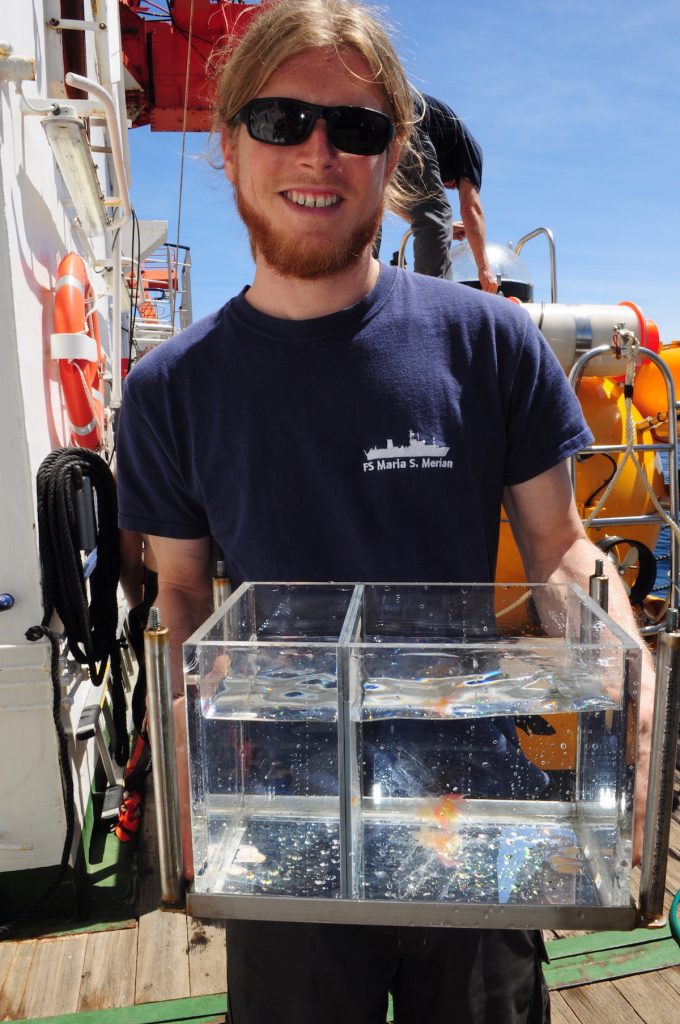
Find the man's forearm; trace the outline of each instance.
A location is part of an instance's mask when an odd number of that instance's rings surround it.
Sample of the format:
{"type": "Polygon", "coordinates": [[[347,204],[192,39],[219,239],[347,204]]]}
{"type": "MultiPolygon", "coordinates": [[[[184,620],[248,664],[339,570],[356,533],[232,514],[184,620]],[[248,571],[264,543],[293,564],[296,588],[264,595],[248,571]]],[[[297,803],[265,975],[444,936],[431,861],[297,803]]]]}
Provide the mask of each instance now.
{"type": "Polygon", "coordinates": [[[465,230],[465,235],[473,255],[480,277],[480,283],[483,284],[482,275],[486,280],[495,279],[486,255],[486,237],[484,217],[482,211],[471,207],[461,207],[461,216],[465,230]]]}
{"type": "Polygon", "coordinates": [[[480,284],[483,290],[493,292],[497,290],[496,278],[488,261],[486,250],[486,230],[484,214],[478,191],[472,183],[463,178],[458,185],[460,204],[460,211],[465,231],[465,235],[473,255],[477,267],[480,284]]]}
{"type": "Polygon", "coordinates": [[[184,693],[182,643],[212,614],[212,593],[206,586],[205,591],[188,592],[178,587],[161,582],[156,604],[159,609],[162,624],[169,629],[171,650],[171,671],[173,692],[173,696],[180,696],[184,693]]]}

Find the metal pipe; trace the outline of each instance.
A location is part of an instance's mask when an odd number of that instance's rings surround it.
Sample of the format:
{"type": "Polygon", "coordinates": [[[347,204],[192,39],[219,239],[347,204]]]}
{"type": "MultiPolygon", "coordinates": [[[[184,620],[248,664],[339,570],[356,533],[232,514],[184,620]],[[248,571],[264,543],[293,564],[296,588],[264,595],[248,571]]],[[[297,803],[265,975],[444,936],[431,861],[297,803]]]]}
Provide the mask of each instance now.
{"type": "Polygon", "coordinates": [[[124,226],[130,218],[132,214],[118,121],[118,116],[111,96],[99,83],[69,71],[65,77],[65,83],[93,95],[99,99],[105,111],[108,132],[119,194],[123,212],[109,226],[109,231],[114,231],[124,226]]]}
{"type": "Polygon", "coordinates": [[[412,229],[409,228],[402,237],[398,254],[397,263],[397,267],[403,269],[405,264],[405,253],[407,244],[413,233],[412,229]]]}
{"type": "Polygon", "coordinates": [[[111,341],[112,375],[111,407],[115,409],[120,406],[122,399],[121,364],[121,288],[122,278],[120,229],[127,223],[132,214],[129,196],[126,170],[116,109],[111,96],[99,83],[70,72],[65,77],[66,83],[97,97],[104,108],[120,203],[122,210],[114,218],[108,229],[113,235],[112,245],[113,267],[112,294],[112,334],[111,341]]]}
{"type": "Polygon", "coordinates": [[[633,516],[601,517],[589,518],[588,523],[589,527],[600,526],[598,527],[628,525],[661,524],[665,522],[664,518],[658,513],[650,513],[645,515],[633,516]]]}
{"type": "Polygon", "coordinates": [[[151,608],[148,627],[145,631],[144,640],[147,683],[150,746],[152,754],[153,780],[158,837],[161,895],[161,906],[170,909],[183,905],[182,845],[181,841],[172,690],[170,671],[170,642],[168,629],[161,626],[158,608],[151,608]]]}
{"type": "Polygon", "coordinates": [[[226,575],[226,563],[221,560],[217,560],[216,573],[212,580],[213,609],[216,610],[225,602],[232,592],[232,586],[230,578],[226,575]]]}
{"type": "MultiPolygon", "coordinates": [[[[595,356],[606,353],[611,351],[611,345],[603,345],[589,351],[580,356],[574,364],[568,376],[569,383],[576,394],[578,395],[578,388],[583,374],[583,370],[588,361],[595,356]]],[[[567,463],[571,481],[572,490],[575,494],[576,457],[575,455],[568,458],[567,463]]]]}
{"type": "Polygon", "coordinates": [[[641,874],[639,904],[641,922],[648,926],[663,925],[663,905],[671,819],[676,750],[680,715],[680,635],[677,609],[672,609],[668,615],[667,631],[658,636],[655,694],[641,874]]]}
{"type": "Polygon", "coordinates": [[[0,43],[0,81],[12,81],[16,82],[27,81],[35,81],[36,76],[35,69],[35,59],[28,57],[23,57],[15,56],[10,52],[3,52],[2,48],[3,44],[0,43]]]}
{"type": "Polygon", "coordinates": [[[46,22],[47,27],[56,31],[68,30],[79,31],[94,31],[99,28],[106,27],[95,21],[72,19],[52,18],[46,22]]]}
{"type": "Polygon", "coordinates": [[[608,588],[609,582],[608,578],[604,573],[604,561],[596,558],[594,574],[589,577],[589,594],[605,612],[608,612],[608,588]]]}
{"type": "Polygon", "coordinates": [[[112,241],[113,268],[112,293],[111,367],[112,377],[110,406],[114,410],[120,407],[122,400],[122,382],[121,367],[122,345],[121,310],[122,265],[121,255],[122,237],[121,232],[116,232],[112,241]]]}
{"type": "Polygon", "coordinates": [[[557,303],[556,253],[555,248],[554,235],[550,229],[544,227],[540,227],[525,235],[516,243],[514,251],[516,255],[519,255],[525,243],[531,240],[541,234],[545,235],[548,241],[550,261],[551,295],[551,303],[557,303]]]}

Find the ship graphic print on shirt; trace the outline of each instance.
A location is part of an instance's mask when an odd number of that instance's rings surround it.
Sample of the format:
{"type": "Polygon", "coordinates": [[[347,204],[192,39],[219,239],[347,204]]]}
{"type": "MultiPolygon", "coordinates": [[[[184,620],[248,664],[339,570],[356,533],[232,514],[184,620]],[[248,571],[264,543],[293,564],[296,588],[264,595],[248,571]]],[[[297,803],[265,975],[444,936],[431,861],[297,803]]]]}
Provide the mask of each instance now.
{"type": "Polygon", "coordinates": [[[397,471],[408,469],[453,469],[453,460],[448,458],[450,447],[432,437],[429,441],[422,438],[413,430],[409,430],[408,444],[395,445],[393,439],[388,438],[383,446],[375,446],[364,451],[363,472],[372,472],[397,471]]]}

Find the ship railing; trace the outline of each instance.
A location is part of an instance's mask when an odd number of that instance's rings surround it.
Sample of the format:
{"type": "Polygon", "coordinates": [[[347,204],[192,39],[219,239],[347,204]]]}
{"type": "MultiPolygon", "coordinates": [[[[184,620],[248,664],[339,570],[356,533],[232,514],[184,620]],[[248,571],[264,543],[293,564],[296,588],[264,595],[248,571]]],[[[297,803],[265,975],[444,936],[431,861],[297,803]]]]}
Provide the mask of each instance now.
{"type": "MultiPolygon", "coordinates": [[[[676,399],[674,380],[666,363],[653,350],[645,349],[644,354],[660,371],[666,387],[668,410],[676,410],[676,415],[669,414],[667,422],[668,438],[650,443],[618,444],[592,444],[578,453],[569,460],[572,486],[575,490],[576,460],[581,454],[609,454],[617,457],[629,450],[635,457],[648,451],[666,455],[668,468],[668,499],[659,503],[661,511],[646,514],[586,517],[583,521],[587,527],[600,528],[651,525],[656,524],[669,527],[670,574],[668,597],[669,606],[677,609],[680,605],[680,583],[678,576],[680,565],[679,497],[678,490],[678,437],[677,414],[680,406],[676,399]]],[[[589,360],[614,351],[614,346],[603,345],[594,348],[580,356],[572,368],[568,378],[576,393],[589,360]]],[[[664,630],[664,622],[642,627],[641,632],[646,635],[664,630]]],[[[630,344],[621,336],[622,346],[630,344]]]]}
{"type": "Polygon", "coordinates": [[[133,342],[137,348],[148,347],[141,342],[157,344],[189,326],[192,321],[191,272],[191,255],[189,247],[166,243],[145,257],[138,269],[133,269],[128,276],[128,285],[133,306],[133,342]]]}

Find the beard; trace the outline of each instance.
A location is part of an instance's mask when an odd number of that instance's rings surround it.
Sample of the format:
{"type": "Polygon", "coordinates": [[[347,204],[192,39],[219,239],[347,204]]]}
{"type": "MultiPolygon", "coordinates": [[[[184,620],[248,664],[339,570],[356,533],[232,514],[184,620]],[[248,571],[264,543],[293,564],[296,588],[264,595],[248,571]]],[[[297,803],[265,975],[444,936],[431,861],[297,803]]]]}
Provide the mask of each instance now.
{"type": "Polygon", "coordinates": [[[240,192],[237,180],[234,184],[234,192],[237,209],[247,229],[253,258],[262,258],[272,270],[284,277],[302,280],[315,280],[333,276],[353,266],[373,242],[380,227],[384,211],[384,203],[380,203],[372,215],[356,227],[346,239],[340,242],[332,242],[324,237],[322,231],[313,241],[307,240],[303,246],[299,239],[281,231],[250,205],[240,192]]]}

